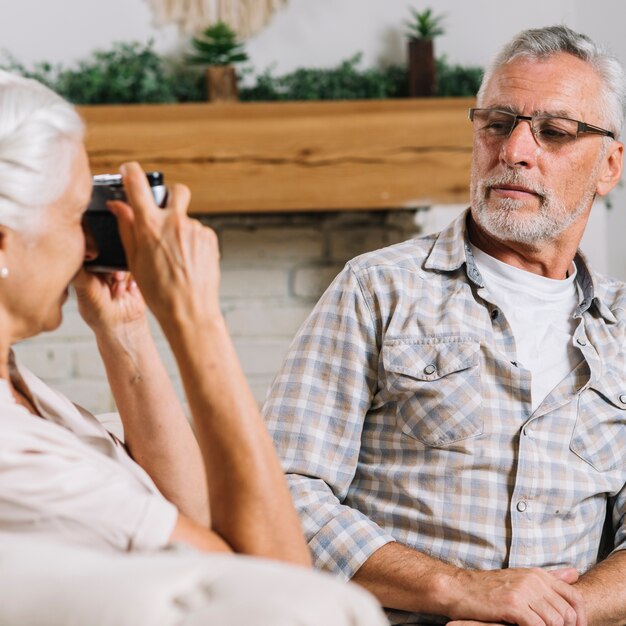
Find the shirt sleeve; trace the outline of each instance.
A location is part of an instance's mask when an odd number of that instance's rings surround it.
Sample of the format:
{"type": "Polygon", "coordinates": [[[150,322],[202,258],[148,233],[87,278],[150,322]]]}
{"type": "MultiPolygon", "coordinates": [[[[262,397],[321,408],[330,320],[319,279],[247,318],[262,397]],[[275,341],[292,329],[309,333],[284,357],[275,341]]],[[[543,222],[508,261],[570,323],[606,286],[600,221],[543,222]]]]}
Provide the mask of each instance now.
{"type": "Polygon", "coordinates": [[[5,441],[0,452],[0,529],[13,532],[30,533],[71,543],[124,551],[137,550],[155,550],[167,545],[178,516],[177,508],[157,492],[152,492],[116,461],[91,450],[56,426],[42,423],[36,436],[32,433],[25,437],[23,433],[9,444],[5,441]]]}
{"type": "Polygon", "coordinates": [[[264,407],[264,413],[280,457],[317,567],[329,570],[347,579],[351,578],[363,563],[380,547],[395,539],[363,514],[344,503],[358,463],[363,426],[377,385],[378,349],[376,323],[357,277],[348,263],[324,294],[292,342],[285,361],[272,386],[264,407]]]}
{"type": "Polygon", "coordinates": [[[626,486],[624,486],[613,499],[612,514],[612,524],[614,531],[613,552],[615,552],[626,549],[626,486]]]}

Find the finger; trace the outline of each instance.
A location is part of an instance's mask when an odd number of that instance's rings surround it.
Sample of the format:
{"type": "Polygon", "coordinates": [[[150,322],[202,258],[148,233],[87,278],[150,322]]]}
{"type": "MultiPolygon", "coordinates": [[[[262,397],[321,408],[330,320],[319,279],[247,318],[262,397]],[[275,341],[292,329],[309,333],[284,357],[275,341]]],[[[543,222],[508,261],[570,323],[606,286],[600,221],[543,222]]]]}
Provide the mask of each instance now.
{"type": "Polygon", "coordinates": [[[136,247],[135,242],[135,236],[134,229],[135,217],[132,209],[127,203],[119,201],[107,201],[107,208],[117,217],[118,230],[124,249],[128,256],[132,256],[136,247]]]}
{"type": "Polygon", "coordinates": [[[129,272],[125,271],[118,270],[111,273],[111,277],[113,281],[120,282],[125,282],[128,278],[129,272]]]}
{"type": "Polygon", "coordinates": [[[447,622],[445,626],[503,626],[502,623],[485,622],[481,622],[472,620],[454,620],[456,621],[447,622]]]}
{"type": "Polygon", "coordinates": [[[187,212],[191,197],[191,193],[189,189],[186,185],[178,184],[174,184],[168,191],[168,198],[166,208],[171,209],[180,214],[186,214],[187,212]]]}
{"type": "Polygon", "coordinates": [[[93,275],[86,271],[84,267],[82,267],[72,280],[72,286],[76,289],[83,289],[87,288],[91,280],[93,280],[93,275]]]}
{"type": "Polygon", "coordinates": [[[145,173],[141,167],[137,162],[128,162],[121,165],[120,170],[123,179],[123,183],[128,203],[132,207],[133,213],[137,219],[145,221],[149,216],[153,212],[157,209],[153,195],[145,173]]]}
{"type": "Polygon", "coordinates": [[[562,598],[554,593],[549,596],[541,597],[530,603],[530,608],[547,624],[563,624],[563,626],[576,626],[577,615],[573,608],[562,598]]]}
{"type": "Polygon", "coordinates": [[[577,617],[577,626],[586,626],[587,622],[585,608],[583,600],[581,596],[574,586],[558,580],[554,584],[554,590],[575,610],[577,617]]]}
{"type": "Polygon", "coordinates": [[[563,569],[550,570],[549,572],[553,577],[566,583],[572,584],[578,581],[579,575],[578,571],[574,568],[561,568],[563,569]]]}

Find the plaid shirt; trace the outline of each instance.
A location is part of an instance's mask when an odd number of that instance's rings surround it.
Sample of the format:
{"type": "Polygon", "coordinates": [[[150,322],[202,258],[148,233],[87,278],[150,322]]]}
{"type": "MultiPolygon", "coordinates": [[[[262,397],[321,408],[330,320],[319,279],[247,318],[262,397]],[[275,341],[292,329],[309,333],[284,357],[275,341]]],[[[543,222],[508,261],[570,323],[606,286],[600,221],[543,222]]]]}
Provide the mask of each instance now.
{"type": "MultiPolygon", "coordinates": [[[[458,567],[481,569],[573,566],[583,573],[596,562],[608,497],[614,497],[615,549],[626,545],[626,356],[625,352],[626,284],[591,275],[581,255],[576,256],[580,303],[573,316],[580,322],[572,338],[584,360],[557,385],[537,409],[532,413],[530,372],[517,364],[514,336],[506,319],[491,301],[467,244],[466,213],[440,234],[412,240],[353,259],[331,285],[297,335],[270,392],[264,410],[279,453],[317,566],[350,578],[379,547],[394,540],[458,567]]],[[[434,623],[398,610],[389,612],[394,623],[434,623]]]]}

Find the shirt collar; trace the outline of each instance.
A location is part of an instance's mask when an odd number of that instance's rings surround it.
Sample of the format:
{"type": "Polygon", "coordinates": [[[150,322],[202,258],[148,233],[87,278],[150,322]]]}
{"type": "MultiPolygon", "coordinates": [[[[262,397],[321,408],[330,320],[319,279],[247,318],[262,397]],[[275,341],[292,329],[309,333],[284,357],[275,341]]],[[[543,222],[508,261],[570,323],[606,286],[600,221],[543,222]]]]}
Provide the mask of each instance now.
{"type": "MultiPolygon", "coordinates": [[[[465,263],[465,269],[469,280],[480,288],[484,287],[484,283],[476,264],[469,243],[469,238],[467,224],[470,209],[468,208],[436,236],[435,242],[426,260],[424,267],[428,269],[451,272],[460,269],[465,263]]],[[[609,323],[617,323],[616,318],[609,308],[597,295],[597,282],[591,271],[585,255],[579,250],[575,257],[577,269],[577,283],[581,291],[582,299],[573,316],[581,317],[593,304],[602,317],[609,323]]]]}

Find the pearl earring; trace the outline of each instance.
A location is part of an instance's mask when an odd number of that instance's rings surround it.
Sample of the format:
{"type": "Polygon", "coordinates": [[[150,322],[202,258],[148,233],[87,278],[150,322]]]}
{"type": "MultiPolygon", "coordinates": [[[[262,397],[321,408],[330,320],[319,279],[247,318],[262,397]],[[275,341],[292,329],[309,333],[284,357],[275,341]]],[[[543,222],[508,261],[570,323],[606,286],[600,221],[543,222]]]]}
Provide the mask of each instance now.
{"type": "Polygon", "coordinates": [[[7,278],[9,275],[9,271],[8,267],[4,266],[1,268],[0,269],[0,278],[5,279],[3,278],[7,278]]]}

